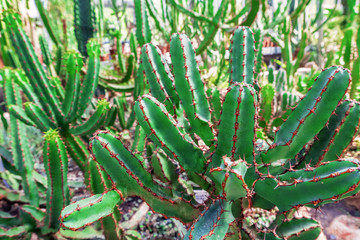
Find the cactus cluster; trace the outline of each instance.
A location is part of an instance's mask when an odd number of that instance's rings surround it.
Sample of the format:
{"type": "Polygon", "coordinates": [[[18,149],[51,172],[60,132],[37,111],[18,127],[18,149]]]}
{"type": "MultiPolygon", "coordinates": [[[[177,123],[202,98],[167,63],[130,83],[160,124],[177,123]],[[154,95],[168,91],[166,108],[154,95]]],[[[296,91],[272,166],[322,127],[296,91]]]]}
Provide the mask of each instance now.
{"type": "Polygon", "coordinates": [[[271,130],[275,127],[279,127],[288,116],[291,113],[292,109],[300,100],[303,97],[301,93],[296,90],[288,85],[286,81],[286,75],[285,71],[281,68],[276,74],[273,66],[269,66],[268,71],[268,75],[267,82],[263,84],[261,92],[260,107],[260,113],[259,126],[263,128],[267,134],[273,138],[274,132],[271,130]]]}
{"type": "MultiPolygon", "coordinates": [[[[19,16],[9,10],[3,13],[3,20],[13,45],[16,50],[24,71],[4,68],[1,72],[3,80],[7,107],[12,116],[11,121],[11,134],[13,141],[13,149],[17,149],[13,154],[16,168],[23,179],[23,184],[26,195],[33,206],[39,207],[39,196],[33,175],[34,169],[34,164],[29,151],[27,139],[24,135],[24,124],[32,126],[45,133],[45,139],[43,155],[47,178],[46,204],[47,208],[45,220],[45,226],[51,231],[57,231],[59,227],[59,216],[61,211],[69,202],[69,190],[67,186],[68,155],[73,159],[88,179],[88,159],[89,154],[85,143],[80,136],[91,135],[96,129],[113,124],[117,115],[115,106],[111,107],[107,100],[99,100],[93,114],[87,119],[82,118],[83,113],[90,105],[97,86],[100,67],[100,46],[95,40],[90,40],[87,45],[88,60],[86,74],[82,77],[83,60],[79,53],[70,50],[62,56],[61,66],[58,73],[63,78],[52,77],[50,70],[52,66],[51,60],[45,61],[48,68],[46,72],[40,63],[28,38],[22,28],[19,16]],[[20,98],[20,92],[24,94],[24,99],[20,98]],[[22,103],[23,99],[28,102],[22,103]]],[[[45,50],[43,54],[51,55],[45,50]]],[[[42,45],[46,43],[41,41],[42,45]]]]}
{"type": "Polygon", "coordinates": [[[290,239],[294,237],[305,239],[316,239],[321,231],[320,225],[313,219],[293,217],[293,213],[302,206],[319,207],[324,204],[340,200],[359,191],[360,168],[357,159],[342,159],[344,151],[359,131],[360,117],[360,103],[345,98],[351,81],[349,70],[334,66],[322,71],[306,95],[289,113],[286,120],[275,132],[273,143],[269,143],[257,137],[259,118],[273,113],[261,114],[260,104],[268,105],[266,89],[260,90],[255,77],[256,56],[254,34],[247,27],[238,27],[233,34],[230,51],[229,84],[225,96],[221,96],[217,89],[206,91],[196,62],[194,49],[186,34],[174,34],[171,39],[170,52],[172,65],[168,65],[158,48],[151,44],[144,44],[141,53],[141,67],[147,81],[148,93],[138,97],[133,108],[137,122],[134,144],[131,148],[122,142],[121,136],[115,136],[107,131],[98,131],[90,141],[91,159],[108,183],[103,192],[65,207],[61,214],[61,227],[76,230],[117,212],[116,204],[128,196],[140,196],[154,211],[171,218],[176,218],[189,227],[184,239],[290,239]],[[270,212],[271,220],[263,220],[263,227],[250,223],[251,213],[259,211],[270,212]],[[199,201],[198,196],[199,191],[208,196],[205,201],[199,201]]]}
{"type": "MultiPolygon", "coordinates": [[[[9,126],[12,152],[0,146],[0,156],[7,174],[16,176],[14,183],[24,194],[1,187],[0,193],[10,200],[21,203],[17,217],[0,211],[1,218],[0,237],[11,238],[29,237],[33,231],[44,238],[56,238],[58,233],[67,238],[85,238],[100,236],[99,225],[93,223],[100,221],[105,239],[141,239],[136,231],[122,228],[120,205],[128,196],[138,196],[154,211],[174,220],[178,226],[183,225],[185,239],[317,239],[322,229],[315,219],[295,216],[295,212],[302,206],[317,208],[355,194],[359,191],[360,167],[357,159],[343,159],[346,148],[359,133],[360,119],[360,103],[347,98],[356,95],[358,58],[353,64],[354,68],[352,75],[346,68],[333,66],[323,70],[314,81],[306,87],[299,81],[302,95],[297,92],[292,78],[303,57],[308,33],[303,29],[299,43],[301,47],[297,60],[293,61],[291,36],[293,20],[303,12],[309,1],[301,0],[290,16],[281,13],[280,8],[275,12],[272,22],[265,18],[265,28],[272,28],[277,24],[284,24],[279,29],[283,38],[282,54],[287,66],[276,74],[270,66],[267,82],[261,80],[263,34],[258,29],[254,33],[245,25],[251,25],[259,10],[260,3],[254,0],[237,14],[233,1],[223,0],[215,12],[213,0],[196,3],[191,11],[175,0],[161,1],[161,12],[157,10],[151,0],[135,0],[136,33],[129,34],[131,53],[125,65],[121,50],[120,28],[117,33],[118,63],[123,78],[102,76],[100,72],[100,44],[89,38],[94,35],[96,21],[94,7],[89,0],[74,1],[75,34],[81,54],[74,50],[64,51],[67,47],[66,39],[63,46],[49,23],[48,16],[41,2],[35,0],[45,27],[56,48],[56,56],[52,56],[45,38],[40,36],[39,41],[44,65],[40,62],[29,39],[22,28],[19,16],[7,7],[1,13],[0,32],[0,49],[6,65],[21,68],[17,70],[6,68],[0,70],[7,109],[10,114],[9,126]],[[220,49],[221,60],[215,84],[219,83],[223,75],[228,78],[228,89],[210,88],[202,80],[196,56],[201,55],[205,67],[214,47],[220,49]],[[70,204],[71,194],[68,178],[69,159],[73,159],[83,174],[85,183],[92,196],[70,204]],[[44,137],[41,165],[32,156],[26,131],[28,126],[38,129],[44,137]],[[234,28],[230,48],[228,72],[224,74],[226,65],[226,40],[218,45],[213,40],[219,29],[226,33],[246,13],[242,26],[234,28]],[[156,38],[149,25],[149,17],[153,19],[158,30],[170,44],[170,62],[150,40],[156,38]],[[163,23],[168,22],[173,33],[177,31],[180,14],[184,16],[184,32],[200,36],[196,51],[186,34],[173,34],[171,40],[163,23]],[[98,85],[106,89],[114,105],[104,99],[93,99],[98,85]],[[139,57],[137,51],[137,41],[142,47],[139,57]],[[129,104],[129,91],[135,101],[129,104]],[[44,177],[38,172],[44,164],[44,177]],[[95,133],[89,144],[89,151],[86,142],[95,133]],[[230,21],[224,18],[229,12],[230,21]]],[[[102,38],[103,8],[100,0],[96,24],[102,38]]],[[[344,59],[347,68],[350,64],[350,41],[344,41],[346,47],[344,59]]],[[[291,7],[289,1],[284,11],[291,7]]]]}

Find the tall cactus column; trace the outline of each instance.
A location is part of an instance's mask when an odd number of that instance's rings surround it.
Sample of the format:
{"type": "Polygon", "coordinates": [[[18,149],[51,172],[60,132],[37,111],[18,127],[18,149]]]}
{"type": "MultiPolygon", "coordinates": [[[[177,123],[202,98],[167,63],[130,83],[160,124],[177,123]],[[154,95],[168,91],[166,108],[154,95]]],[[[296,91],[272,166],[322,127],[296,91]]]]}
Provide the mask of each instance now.
{"type": "Polygon", "coordinates": [[[52,229],[57,230],[59,225],[59,218],[61,210],[69,203],[69,190],[67,184],[68,160],[67,158],[65,146],[61,139],[57,130],[50,130],[46,132],[44,137],[45,139],[43,154],[44,158],[44,164],[47,176],[48,185],[46,203],[46,207],[49,214],[46,215],[45,223],[48,227],[52,229]]]}

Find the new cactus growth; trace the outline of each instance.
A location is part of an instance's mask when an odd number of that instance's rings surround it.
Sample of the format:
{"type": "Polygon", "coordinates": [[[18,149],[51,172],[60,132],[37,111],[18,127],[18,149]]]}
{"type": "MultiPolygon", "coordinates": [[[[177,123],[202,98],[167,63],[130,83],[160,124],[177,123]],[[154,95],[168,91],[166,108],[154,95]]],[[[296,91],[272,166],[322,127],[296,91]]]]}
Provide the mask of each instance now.
{"type": "MultiPolygon", "coordinates": [[[[145,134],[148,140],[131,149],[123,144],[120,137],[114,136],[107,131],[97,132],[90,142],[92,160],[109,176],[112,190],[66,207],[61,215],[62,226],[69,229],[83,227],[86,223],[73,217],[82,213],[85,217],[87,208],[75,208],[79,204],[93,202],[93,209],[97,209],[98,218],[114,213],[112,206],[121,199],[136,195],[144,199],[153,210],[169,217],[175,218],[190,225],[184,239],[287,239],[297,236],[306,239],[316,239],[322,230],[315,220],[303,218],[295,219],[291,214],[301,206],[318,207],[326,203],[333,202],[359,192],[359,162],[353,159],[341,159],[344,150],[359,131],[360,103],[343,99],[350,83],[349,71],[341,67],[330,67],[322,72],[306,95],[297,105],[276,133],[273,143],[269,145],[256,137],[259,114],[259,98],[266,110],[273,95],[271,86],[258,93],[254,78],[255,58],[254,36],[250,29],[241,26],[235,30],[231,45],[229,86],[220,108],[218,91],[209,91],[207,97],[195,58],[195,53],[189,39],[184,34],[174,34],[171,39],[170,53],[173,69],[169,67],[158,49],[150,44],[144,44],[141,54],[142,66],[151,93],[139,97],[134,106],[137,121],[136,134],[145,134]],[[254,208],[272,212],[275,220],[266,228],[253,228],[248,223],[248,215],[254,208]],[[197,200],[194,188],[208,192],[208,198],[204,202],[197,200]],[[103,197],[112,204],[101,210],[102,201],[95,200],[103,197]],[[139,150],[147,143],[147,151],[139,150]]],[[[265,119],[269,119],[267,111],[261,115],[265,119]]]]}

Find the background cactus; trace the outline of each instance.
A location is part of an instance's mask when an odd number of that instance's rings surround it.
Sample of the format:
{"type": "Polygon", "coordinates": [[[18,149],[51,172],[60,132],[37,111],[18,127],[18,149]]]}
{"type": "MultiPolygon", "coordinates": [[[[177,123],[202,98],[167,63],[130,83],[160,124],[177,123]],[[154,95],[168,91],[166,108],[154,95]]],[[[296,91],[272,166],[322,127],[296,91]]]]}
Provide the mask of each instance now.
{"type": "MultiPolygon", "coordinates": [[[[307,94],[297,105],[277,131],[271,145],[256,137],[259,112],[259,99],[272,98],[266,87],[264,95],[256,90],[254,75],[255,46],[253,33],[247,27],[240,27],[235,30],[231,43],[229,85],[220,110],[217,91],[210,91],[210,99],[206,94],[195,59],[195,52],[187,36],[180,34],[172,35],[170,48],[172,71],[156,46],[145,44],[142,49],[141,59],[150,92],[138,98],[134,107],[139,133],[147,135],[147,151],[126,147],[119,138],[107,132],[97,132],[91,142],[92,158],[109,177],[113,190],[96,196],[102,198],[111,198],[115,201],[128,196],[137,195],[144,199],[154,211],[180,220],[191,225],[184,239],[239,239],[240,235],[248,238],[283,239],[295,236],[316,239],[321,230],[317,222],[311,219],[294,219],[291,214],[302,205],[317,207],[354,194],[359,191],[359,164],[357,160],[341,158],[344,150],[358,132],[360,115],[359,103],[349,100],[343,100],[350,83],[350,73],[342,67],[330,67],[320,74],[307,94]],[[265,229],[254,229],[247,221],[250,212],[257,208],[274,212],[275,219],[265,229]],[[195,188],[208,192],[208,199],[204,202],[197,202],[195,188]],[[325,156],[315,156],[313,152],[320,152],[325,148],[325,156]],[[342,145],[330,144],[342,140],[342,145]],[[211,121],[219,118],[218,122],[211,121]]],[[[81,215],[82,209],[75,211],[77,202],[63,209],[62,226],[69,229],[84,226],[83,220],[73,221],[66,220],[73,215],[81,215]]],[[[99,217],[115,212],[105,209],[98,212],[99,217]]],[[[103,205],[102,200],[93,205],[103,205]]]]}
{"type": "MultiPolygon", "coordinates": [[[[12,147],[13,151],[12,156],[12,160],[16,171],[18,172],[22,179],[22,184],[24,187],[24,191],[26,196],[29,200],[32,205],[37,206],[39,205],[39,198],[37,188],[33,176],[34,164],[34,160],[31,153],[30,154],[24,123],[16,118],[12,116],[10,120],[10,133],[12,137],[12,147]]],[[[19,88],[16,87],[15,79],[21,78],[21,72],[13,72],[9,69],[3,69],[1,72],[4,82],[3,88],[5,93],[7,106],[14,105],[21,105],[22,101],[20,93],[19,88]]]]}
{"type": "MultiPolygon", "coordinates": [[[[22,146],[21,141],[26,141],[21,135],[24,131],[21,124],[33,126],[45,133],[45,139],[43,155],[44,163],[47,175],[47,209],[45,223],[47,231],[57,231],[59,226],[59,217],[61,209],[69,202],[69,190],[67,186],[68,154],[73,159],[86,176],[88,174],[87,159],[89,154],[85,144],[79,135],[83,136],[88,135],[106,124],[113,124],[116,116],[116,108],[109,108],[109,103],[105,100],[99,100],[94,114],[84,121],[81,117],[90,104],[97,86],[100,66],[100,45],[91,39],[87,45],[88,61],[86,75],[81,78],[81,69],[84,63],[78,52],[70,51],[65,54],[62,60],[62,70],[66,86],[63,87],[59,78],[50,78],[44,70],[35,54],[34,50],[22,28],[17,14],[8,11],[3,13],[3,18],[15,49],[16,49],[25,74],[21,72],[8,69],[2,72],[5,87],[8,91],[7,98],[7,107],[12,116],[14,124],[13,129],[20,133],[12,132],[14,140],[19,136],[19,141],[14,141],[19,151],[20,156],[14,155],[18,166],[27,165],[18,169],[24,181],[31,181],[28,183],[24,182],[29,199],[34,206],[38,206],[39,202],[35,184],[31,175],[33,171],[33,165],[30,153],[22,151],[29,151],[26,147],[26,142],[22,146]],[[22,104],[19,93],[22,90],[28,102],[22,104]]],[[[48,74],[53,64],[48,61],[48,74]]]]}
{"type": "Polygon", "coordinates": [[[35,0],[35,3],[41,17],[43,23],[51,39],[55,45],[58,45],[60,42],[58,38],[54,32],[50,22],[49,19],[47,12],[44,8],[43,3],[39,0],[35,0]]]}
{"type": "Polygon", "coordinates": [[[89,0],[82,0],[80,1],[74,1],[74,21],[75,35],[80,53],[84,56],[87,56],[87,49],[86,47],[88,40],[95,37],[96,25],[96,18],[93,3],[89,0]]]}

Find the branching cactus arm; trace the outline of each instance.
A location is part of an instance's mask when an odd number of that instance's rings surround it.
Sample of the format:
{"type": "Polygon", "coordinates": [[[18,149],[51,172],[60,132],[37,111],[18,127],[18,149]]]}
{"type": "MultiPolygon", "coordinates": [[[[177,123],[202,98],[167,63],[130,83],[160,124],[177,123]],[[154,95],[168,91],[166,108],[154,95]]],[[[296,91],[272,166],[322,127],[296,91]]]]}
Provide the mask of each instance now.
{"type": "Polygon", "coordinates": [[[91,149],[94,153],[94,160],[102,166],[110,178],[121,192],[124,197],[129,196],[137,195],[145,199],[152,209],[165,215],[178,218],[185,222],[190,222],[199,214],[200,210],[193,206],[188,202],[180,198],[174,199],[163,189],[153,183],[151,176],[143,167],[139,160],[133,156],[131,152],[124,147],[121,141],[112,136],[108,133],[104,132],[99,132],[94,138],[91,143],[91,149]]]}
{"type": "Polygon", "coordinates": [[[108,112],[109,112],[109,104],[110,103],[105,100],[99,100],[98,105],[97,103],[97,108],[93,115],[90,117],[83,123],[74,127],[70,130],[72,134],[77,135],[86,135],[90,134],[98,129],[103,125],[104,125],[104,121],[108,112]]]}
{"type": "Polygon", "coordinates": [[[33,86],[37,86],[39,87],[34,89],[38,96],[44,95],[44,97],[41,101],[42,108],[44,109],[48,116],[55,115],[58,122],[63,122],[63,115],[60,108],[59,101],[55,96],[49,80],[36,55],[32,45],[29,40],[22,28],[20,19],[18,15],[14,13],[9,12],[4,12],[4,16],[3,21],[7,24],[7,28],[10,34],[12,42],[16,50],[21,61],[22,66],[28,78],[33,86]]]}
{"type": "Polygon", "coordinates": [[[336,108],[336,112],[332,115],[327,124],[317,135],[314,139],[314,141],[311,145],[307,150],[307,153],[297,168],[302,168],[306,165],[316,166],[323,162],[331,161],[336,160],[343,155],[344,151],[352,140],[354,136],[356,136],[359,128],[360,122],[360,105],[358,102],[352,101],[345,101],[340,105],[336,108]]]}
{"type": "Polygon", "coordinates": [[[273,203],[279,208],[280,212],[288,211],[292,208],[297,208],[304,205],[312,205],[315,207],[319,206],[330,201],[336,201],[346,196],[353,194],[358,191],[359,180],[360,178],[359,163],[356,161],[350,161],[341,160],[328,163],[325,163],[314,169],[310,170],[298,170],[293,172],[289,172],[278,176],[278,179],[272,178],[265,178],[256,182],[254,190],[261,196],[273,203]],[[286,198],[279,198],[279,196],[289,196],[286,198]]]}
{"type": "Polygon", "coordinates": [[[254,85],[254,81],[255,51],[254,33],[248,28],[244,27],[239,27],[235,30],[231,41],[230,60],[230,66],[229,64],[230,69],[229,80],[230,84],[237,82],[244,82],[251,85],[254,85]]]}
{"type": "Polygon", "coordinates": [[[77,107],[76,112],[70,119],[72,120],[82,115],[89,104],[95,92],[98,83],[100,68],[100,44],[93,40],[89,40],[87,44],[87,52],[89,56],[88,61],[87,71],[84,79],[80,86],[79,103],[77,107]]]}
{"type": "Polygon", "coordinates": [[[176,122],[166,110],[164,106],[154,98],[149,96],[144,96],[136,102],[135,107],[136,116],[140,124],[150,138],[170,156],[173,156],[185,170],[200,173],[204,171],[205,165],[205,159],[202,153],[191,140],[191,138],[183,133],[178,127],[176,122]]]}
{"type": "Polygon", "coordinates": [[[317,134],[327,122],[336,107],[344,96],[350,84],[350,76],[348,70],[338,67],[331,67],[321,73],[303,100],[302,99],[296,108],[290,115],[285,123],[281,125],[280,129],[275,136],[275,140],[271,148],[263,157],[264,162],[270,162],[284,158],[294,158],[301,148],[317,134]]]}
{"type": "Polygon", "coordinates": [[[66,83],[64,101],[62,107],[63,112],[66,118],[71,117],[78,108],[79,97],[80,87],[80,72],[83,65],[82,59],[79,53],[75,52],[67,52],[64,57],[63,62],[66,73],[66,83]]]}
{"type": "Polygon", "coordinates": [[[141,56],[142,64],[145,70],[145,71],[152,95],[165,105],[168,111],[175,115],[176,108],[179,106],[179,98],[175,90],[175,85],[174,78],[167,63],[158,48],[150,44],[143,45],[141,56]]]}
{"type": "Polygon", "coordinates": [[[71,230],[76,230],[88,225],[102,218],[112,214],[116,205],[120,200],[119,194],[114,190],[95,195],[92,196],[92,197],[81,200],[66,207],[63,210],[60,217],[62,222],[61,225],[63,228],[67,228],[71,230]]]}
{"type": "Polygon", "coordinates": [[[224,239],[231,223],[235,220],[231,212],[231,203],[224,200],[220,198],[220,199],[216,200],[207,208],[202,212],[198,219],[195,220],[192,226],[191,226],[184,239],[224,239]]]}
{"type": "Polygon", "coordinates": [[[234,84],[229,88],[222,106],[222,112],[220,120],[217,146],[211,162],[211,167],[215,167],[219,166],[223,156],[227,156],[234,160],[238,160],[240,158],[247,161],[251,165],[255,157],[255,133],[257,110],[257,95],[254,89],[250,86],[246,84],[234,84]]]}
{"type": "Polygon", "coordinates": [[[145,0],[135,0],[134,2],[135,6],[136,26],[136,36],[137,40],[141,46],[147,43],[151,42],[151,40],[152,34],[150,29],[148,15],[147,11],[146,2],[145,0]]]}

